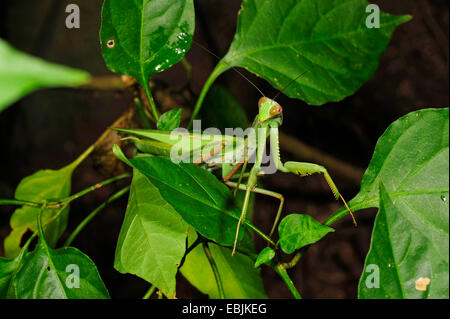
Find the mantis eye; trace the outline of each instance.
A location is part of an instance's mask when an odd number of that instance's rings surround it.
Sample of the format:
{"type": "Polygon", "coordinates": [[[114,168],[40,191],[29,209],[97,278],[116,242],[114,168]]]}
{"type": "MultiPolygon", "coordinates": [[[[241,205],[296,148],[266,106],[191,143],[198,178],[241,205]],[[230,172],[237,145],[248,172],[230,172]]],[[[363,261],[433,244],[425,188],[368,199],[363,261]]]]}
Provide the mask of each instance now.
{"type": "Polygon", "coordinates": [[[270,109],[269,113],[271,116],[275,116],[280,114],[282,113],[282,109],[280,105],[276,105],[274,106],[270,109]]]}
{"type": "Polygon", "coordinates": [[[262,105],[266,102],[267,98],[265,97],[261,97],[258,102],[258,106],[260,109],[262,105]]]}

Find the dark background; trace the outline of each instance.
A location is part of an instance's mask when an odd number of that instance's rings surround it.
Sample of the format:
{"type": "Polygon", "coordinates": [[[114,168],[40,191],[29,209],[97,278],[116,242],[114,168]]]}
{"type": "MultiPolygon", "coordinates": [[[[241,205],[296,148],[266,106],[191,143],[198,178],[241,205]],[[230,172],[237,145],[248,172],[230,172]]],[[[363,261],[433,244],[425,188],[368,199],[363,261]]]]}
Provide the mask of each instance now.
{"type": "MultiPolygon", "coordinates": [[[[381,61],[375,76],[354,95],[338,103],[331,103],[321,107],[312,107],[299,100],[292,100],[282,96],[278,100],[284,109],[283,131],[324,152],[363,169],[367,167],[378,139],[391,122],[412,111],[429,107],[447,107],[449,103],[448,45],[449,4],[447,0],[387,0],[374,2],[389,13],[413,15],[412,21],[399,27],[381,61]]],[[[96,140],[101,133],[121,114],[132,99],[131,92],[53,89],[31,94],[0,114],[0,198],[13,198],[15,188],[22,178],[42,168],[58,169],[72,161],[96,140]]],[[[50,61],[87,70],[94,76],[108,75],[100,50],[98,34],[102,1],[82,0],[63,1],[59,0],[2,0],[0,4],[0,36],[19,49],[50,61]],[[81,10],[81,29],[65,29],[65,6],[70,3],[77,3],[81,10]]],[[[359,227],[354,229],[350,219],[346,218],[334,225],[337,231],[311,247],[292,275],[295,283],[305,298],[356,298],[357,284],[369,246],[376,209],[357,212],[359,227]]],[[[85,228],[73,244],[94,260],[113,298],[137,298],[142,296],[149,287],[148,283],[134,276],[119,274],[113,267],[115,245],[125,211],[126,198],[109,206],[85,228]]],[[[264,187],[284,194],[286,198],[284,213],[309,213],[321,222],[340,207],[340,203],[334,201],[323,179],[316,176],[300,179],[295,176],[277,174],[264,179],[264,187]]],[[[225,54],[234,35],[240,0],[195,0],[197,21],[195,38],[221,57],[225,54]]],[[[244,106],[250,119],[255,116],[258,93],[243,79],[230,70],[217,81],[228,87],[244,106]]],[[[112,186],[100,190],[72,203],[68,230],[62,239],[88,214],[118,188],[112,186]]],[[[194,44],[187,56],[193,67],[192,90],[198,93],[217,61],[194,44]]],[[[78,191],[104,179],[88,159],[75,171],[72,190],[78,191]]],[[[255,208],[255,223],[267,232],[277,206],[277,201],[258,196],[255,208]]],[[[263,266],[262,273],[266,291],[271,298],[291,298],[290,293],[272,270],[263,266]]],[[[183,86],[186,77],[180,64],[157,76],[175,88],[183,86]]],[[[341,191],[348,200],[359,191],[359,185],[331,171],[341,191]]],[[[9,232],[9,216],[14,210],[10,207],[0,207],[0,244],[9,232]]],[[[178,297],[205,297],[181,278],[177,290],[178,297]]],[[[249,74],[250,78],[270,96],[276,92],[267,83],[249,74]]],[[[289,154],[282,153],[283,159],[297,160],[289,154]]],[[[264,243],[257,241],[257,249],[262,250],[264,243]]]]}

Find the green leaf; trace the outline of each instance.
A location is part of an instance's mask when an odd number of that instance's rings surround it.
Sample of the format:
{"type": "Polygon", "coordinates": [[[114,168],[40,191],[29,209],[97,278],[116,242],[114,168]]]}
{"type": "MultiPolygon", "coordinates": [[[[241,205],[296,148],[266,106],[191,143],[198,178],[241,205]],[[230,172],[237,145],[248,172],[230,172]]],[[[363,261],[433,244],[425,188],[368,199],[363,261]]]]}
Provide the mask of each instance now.
{"type": "Polygon", "coordinates": [[[380,28],[367,28],[366,23],[368,2],[364,0],[285,0],[281,1],[265,0],[248,0],[243,2],[239,14],[237,31],[228,52],[210,76],[214,79],[232,67],[242,67],[270,82],[274,87],[281,90],[290,84],[284,93],[293,98],[299,98],[313,105],[320,105],[332,101],[338,101],[352,94],[373,75],[378,66],[380,57],[386,48],[393,32],[398,25],[410,20],[410,16],[395,16],[380,12],[380,28]],[[307,73],[297,79],[303,72],[307,73]]]}
{"type": "Polygon", "coordinates": [[[77,86],[85,83],[89,81],[89,74],[83,71],[70,68],[46,62],[38,58],[26,54],[16,50],[0,38],[0,112],[5,109],[10,105],[24,96],[36,90],[43,88],[66,86],[77,86]]]}
{"type": "MultiPolygon", "coordinates": [[[[449,298],[449,279],[448,274],[449,268],[448,249],[448,203],[447,206],[447,223],[442,223],[441,227],[447,226],[447,230],[441,229],[446,238],[445,242],[434,234],[426,231],[423,226],[425,220],[396,200],[391,198],[382,182],[379,182],[380,209],[377,215],[372,236],[371,247],[366,259],[363,273],[359,283],[359,298],[367,299],[430,298],[449,298]],[[420,278],[428,280],[430,284],[420,287],[420,278]],[[442,254],[443,249],[446,249],[446,253],[442,254]]],[[[428,211],[432,215],[433,209],[428,211]]]]}
{"type": "Polygon", "coordinates": [[[13,259],[0,258],[0,299],[11,298],[9,297],[14,297],[14,289],[12,283],[13,276],[16,272],[19,265],[19,260],[18,256],[17,258],[13,259]]]}
{"type": "MultiPolygon", "coordinates": [[[[161,195],[181,216],[203,236],[220,244],[230,246],[234,244],[236,227],[240,214],[239,210],[235,204],[231,191],[223,184],[218,181],[216,177],[209,172],[191,163],[183,163],[175,164],[169,158],[145,156],[127,159],[116,144],[113,151],[117,157],[138,170],[143,174],[158,188],[161,195]]],[[[239,234],[239,240],[243,237],[243,230],[239,234]]],[[[244,225],[252,226],[247,220],[244,225]]]]}
{"type": "MultiPolygon", "coordinates": [[[[224,290],[225,298],[230,299],[263,299],[267,298],[263,287],[261,278],[258,270],[253,267],[254,261],[249,257],[238,252],[232,257],[230,249],[210,243],[208,243],[213,258],[217,266],[224,290]]],[[[210,298],[216,299],[220,298],[218,289],[213,272],[201,244],[188,254],[184,263],[180,270],[184,277],[193,285],[203,293],[209,295],[210,298]]],[[[194,241],[191,234],[196,232],[190,232],[190,242],[194,241]]]]}
{"type": "Polygon", "coordinates": [[[213,127],[218,128],[225,135],[225,128],[241,128],[245,130],[249,125],[249,122],[246,114],[240,103],[236,99],[226,88],[220,85],[214,85],[210,90],[207,95],[204,102],[204,107],[201,112],[202,126],[209,127],[213,127]]]}
{"type": "Polygon", "coordinates": [[[171,131],[179,127],[180,125],[182,109],[178,108],[179,109],[174,109],[167,112],[161,115],[162,116],[158,119],[157,126],[158,130],[165,131],[171,131]]]}
{"type": "MultiPolygon", "coordinates": [[[[23,179],[19,184],[14,195],[16,199],[34,202],[41,202],[44,200],[56,200],[70,196],[71,182],[72,174],[74,170],[84,159],[91,152],[88,150],[75,161],[67,166],[59,170],[41,170],[23,179]]],[[[5,255],[11,258],[17,256],[21,249],[20,245],[22,237],[28,230],[37,231],[37,216],[40,209],[28,206],[24,206],[16,209],[10,219],[11,232],[4,240],[5,255]]],[[[69,210],[67,206],[61,213],[59,209],[46,209],[42,214],[42,221],[45,225],[45,233],[49,244],[53,247],[64,231],[67,225],[69,210]]]]}
{"type": "MultiPolygon", "coordinates": [[[[360,192],[348,203],[353,212],[370,207],[379,207],[380,198],[379,193],[379,181],[383,182],[390,197],[399,211],[407,212],[408,220],[425,234],[434,239],[432,243],[441,243],[435,245],[435,249],[448,260],[449,250],[449,208],[448,204],[449,182],[449,108],[443,109],[426,109],[411,113],[392,123],[378,141],[371,161],[362,181],[360,192]]],[[[347,214],[346,208],[342,208],[326,221],[327,226],[347,214]]]]}
{"type": "Polygon", "coordinates": [[[24,260],[24,264],[15,277],[14,282],[17,298],[22,299],[102,299],[109,298],[109,294],[101,278],[95,265],[91,259],[76,248],[70,247],[53,250],[41,239],[33,252],[27,255],[24,260]]]}
{"type": "Polygon", "coordinates": [[[260,252],[254,265],[255,268],[259,267],[260,265],[269,263],[275,256],[275,252],[272,248],[268,247],[266,247],[260,252]]]}
{"type": "Polygon", "coordinates": [[[314,243],[318,241],[330,232],[334,232],[334,229],[324,226],[315,220],[311,216],[304,214],[292,214],[285,217],[280,223],[278,228],[279,234],[279,243],[283,251],[289,254],[293,253],[294,251],[303,247],[314,243]]]}
{"type": "Polygon", "coordinates": [[[102,24],[100,33],[102,53],[107,66],[111,71],[132,76],[136,78],[144,88],[148,89],[149,76],[165,70],[181,60],[191,46],[195,23],[193,0],[144,0],[140,1],[118,0],[107,0],[103,2],[102,17],[102,24]]]}
{"type": "Polygon", "coordinates": [[[161,290],[167,296],[175,296],[176,276],[178,267],[185,252],[188,226],[178,214],[161,196],[157,188],[153,186],[149,179],[135,169],[126,213],[116,248],[115,261],[115,268],[122,273],[132,273],[146,280],[161,290]]]}

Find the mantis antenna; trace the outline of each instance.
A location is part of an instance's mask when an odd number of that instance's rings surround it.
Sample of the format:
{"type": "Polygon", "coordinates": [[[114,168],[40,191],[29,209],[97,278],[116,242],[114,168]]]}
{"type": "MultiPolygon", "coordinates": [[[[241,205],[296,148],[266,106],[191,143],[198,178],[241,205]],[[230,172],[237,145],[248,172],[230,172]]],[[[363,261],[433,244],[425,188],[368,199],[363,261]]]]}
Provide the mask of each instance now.
{"type": "Polygon", "coordinates": [[[204,46],[199,43],[193,39],[192,40],[193,42],[201,48],[218,59],[219,60],[231,67],[232,69],[240,75],[247,81],[264,97],[265,97],[264,93],[249,79],[241,72],[237,69],[229,64],[227,61],[223,60],[218,56],[212,52],[204,46]]]}
{"type": "Polygon", "coordinates": [[[289,82],[284,88],[278,91],[278,92],[272,100],[274,100],[282,93],[284,93],[284,89],[285,90],[295,82],[301,77],[313,69],[315,67],[314,65],[308,69],[307,70],[303,72],[294,79],[289,82]]]}

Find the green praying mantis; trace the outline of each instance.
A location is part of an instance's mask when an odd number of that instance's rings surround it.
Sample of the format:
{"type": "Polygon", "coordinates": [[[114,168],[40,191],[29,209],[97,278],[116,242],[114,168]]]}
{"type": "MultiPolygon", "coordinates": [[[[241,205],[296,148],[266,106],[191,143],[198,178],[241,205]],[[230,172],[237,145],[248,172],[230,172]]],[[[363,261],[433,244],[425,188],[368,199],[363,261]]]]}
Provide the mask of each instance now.
{"type": "MultiPolygon", "coordinates": [[[[220,131],[214,134],[202,133],[194,128],[194,132],[187,131],[167,132],[156,130],[132,129],[115,129],[130,136],[125,139],[132,139],[140,151],[156,155],[170,156],[173,161],[190,161],[196,164],[205,164],[207,169],[222,168],[222,178],[225,184],[234,189],[233,193],[236,197],[237,190],[245,191],[245,195],[236,229],[236,235],[231,255],[235,255],[240,228],[244,224],[247,214],[251,192],[277,198],[280,202],[269,236],[271,237],[276,228],[281,215],[284,203],[283,195],[257,186],[258,177],[265,175],[262,166],[266,148],[266,142],[269,137],[271,158],[276,171],[304,176],[322,173],[336,200],[341,199],[352,218],[353,224],[357,225],[355,217],[325,167],[313,163],[289,161],[283,164],[280,157],[279,134],[278,128],[283,124],[283,109],[279,103],[275,101],[279,94],[311,69],[300,74],[287,85],[272,99],[266,97],[258,87],[239,71],[232,67],[235,71],[259,91],[262,96],[258,102],[258,112],[251,127],[247,130],[248,134],[226,135],[221,135],[220,131]],[[246,173],[247,165],[250,161],[253,165],[250,172],[246,173]],[[243,177],[247,177],[247,181],[242,183],[243,177]],[[240,174],[236,173],[241,169],[240,174]]],[[[200,44],[195,43],[218,59],[216,55],[200,44]]]]}
{"type": "Polygon", "coordinates": [[[315,174],[322,174],[336,199],[341,199],[348,210],[356,227],[356,221],[351,211],[325,167],[312,163],[290,161],[283,164],[280,157],[279,146],[279,127],[282,123],[283,115],[283,108],[274,100],[263,96],[258,103],[259,111],[246,137],[225,135],[193,133],[186,130],[182,131],[168,132],[156,130],[132,129],[115,129],[130,136],[126,138],[134,141],[138,149],[143,152],[158,155],[170,156],[175,161],[191,161],[196,164],[205,164],[206,168],[213,169],[218,167],[222,169],[222,177],[225,184],[234,189],[234,196],[238,190],[246,191],[239,219],[236,228],[236,236],[231,255],[235,254],[240,228],[246,218],[251,192],[277,198],[280,202],[277,213],[269,237],[273,234],[282,212],[284,201],[283,195],[257,186],[258,177],[265,174],[262,170],[262,166],[266,148],[266,142],[269,137],[272,158],[277,171],[305,176],[315,174]],[[253,165],[249,173],[245,174],[247,165],[252,158],[254,158],[253,165]],[[246,183],[242,183],[243,177],[247,177],[246,183]],[[240,174],[236,174],[240,168],[240,174]],[[232,181],[237,178],[237,182],[232,181]]]}

